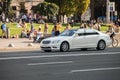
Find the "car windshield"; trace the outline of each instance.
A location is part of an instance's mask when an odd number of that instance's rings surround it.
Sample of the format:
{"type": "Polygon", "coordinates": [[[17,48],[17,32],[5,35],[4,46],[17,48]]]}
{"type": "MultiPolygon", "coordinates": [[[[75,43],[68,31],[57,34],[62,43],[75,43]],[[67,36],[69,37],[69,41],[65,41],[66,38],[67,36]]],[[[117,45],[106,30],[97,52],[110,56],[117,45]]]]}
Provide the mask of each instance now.
{"type": "Polygon", "coordinates": [[[74,30],[66,30],[62,32],[59,36],[72,36],[77,30],[78,29],[74,30]]]}

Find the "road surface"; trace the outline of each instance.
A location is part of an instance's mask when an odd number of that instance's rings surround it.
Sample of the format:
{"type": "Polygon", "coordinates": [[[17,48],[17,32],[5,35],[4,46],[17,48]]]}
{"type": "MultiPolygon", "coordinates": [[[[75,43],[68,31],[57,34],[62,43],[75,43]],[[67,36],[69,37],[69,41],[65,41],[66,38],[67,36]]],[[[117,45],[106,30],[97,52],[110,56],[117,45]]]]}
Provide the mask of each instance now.
{"type": "Polygon", "coordinates": [[[0,53],[0,80],[120,80],[120,49],[118,48],[108,48],[108,49],[101,51],[92,50],[84,51],[78,50],[67,52],[50,52],[48,53],[40,51],[21,52],[12,52],[0,53]]]}

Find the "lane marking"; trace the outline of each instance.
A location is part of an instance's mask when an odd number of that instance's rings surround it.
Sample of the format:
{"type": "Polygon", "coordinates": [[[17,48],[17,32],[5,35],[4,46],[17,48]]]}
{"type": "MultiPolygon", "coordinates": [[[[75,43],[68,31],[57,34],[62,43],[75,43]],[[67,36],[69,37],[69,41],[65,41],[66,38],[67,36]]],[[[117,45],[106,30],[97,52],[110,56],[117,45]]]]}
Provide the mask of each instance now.
{"type": "Polygon", "coordinates": [[[105,52],[107,53],[91,53],[77,54],[71,54],[57,55],[49,55],[35,56],[28,56],[14,57],[8,57],[0,58],[0,60],[13,60],[17,59],[15,60],[20,59],[25,59],[38,58],[44,58],[57,57],[70,57],[83,56],[91,56],[95,55],[93,56],[98,55],[113,55],[120,54],[120,52],[107,52],[109,53],[105,52]]]}
{"type": "Polygon", "coordinates": [[[66,61],[62,62],[53,62],[41,63],[34,63],[26,64],[30,66],[43,65],[48,65],[59,64],[72,63],[74,61],[66,61]]]}
{"type": "Polygon", "coordinates": [[[97,71],[101,71],[114,70],[119,70],[120,68],[120,67],[115,67],[113,68],[99,68],[91,69],[87,69],[75,70],[70,71],[70,73],[71,73],[84,72],[88,72],[97,71]]]}

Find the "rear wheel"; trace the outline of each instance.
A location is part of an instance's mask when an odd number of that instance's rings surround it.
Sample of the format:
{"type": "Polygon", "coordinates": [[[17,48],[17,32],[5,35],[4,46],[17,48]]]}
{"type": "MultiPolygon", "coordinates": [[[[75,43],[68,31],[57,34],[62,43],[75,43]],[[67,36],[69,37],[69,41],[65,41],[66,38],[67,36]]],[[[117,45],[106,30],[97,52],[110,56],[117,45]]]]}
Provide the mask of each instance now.
{"type": "Polygon", "coordinates": [[[102,41],[99,41],[97,46],[97,50],[104,50],[106,48],[106,44],[105,41],[101,40],[102,41]]]}
{"type": "Polygon", "coordinates": [[[86,48],[81,48],[82,51],[86,51],[88,49],[86,48]]]}
{"type": "Polygon", "coordinates": [[[61,46],[60,47],[60,51],[65,52],[69,51],[69,46],[68,42],[62,42],[61,46]]]}

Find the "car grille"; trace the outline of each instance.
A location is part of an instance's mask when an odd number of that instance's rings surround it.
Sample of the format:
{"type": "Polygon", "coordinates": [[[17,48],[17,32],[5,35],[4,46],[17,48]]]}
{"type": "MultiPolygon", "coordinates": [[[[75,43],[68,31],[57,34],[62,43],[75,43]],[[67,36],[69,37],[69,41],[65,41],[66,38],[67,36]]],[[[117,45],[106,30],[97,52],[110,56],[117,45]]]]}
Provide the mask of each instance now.
{"type": "Polygon", "coordinates": [[[49,44],[51,42],[49,41],[43,41],[42,44],[49,44]]]}

